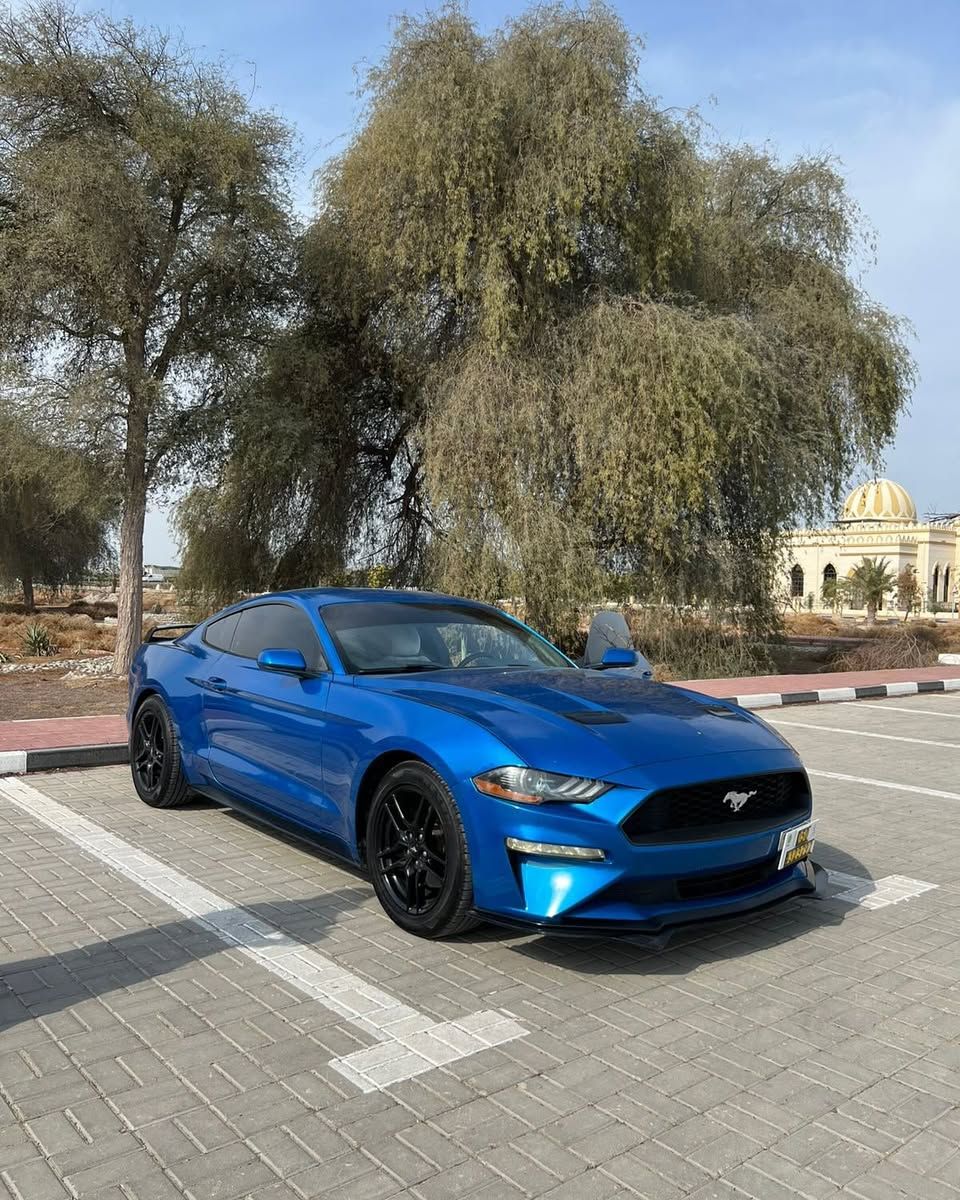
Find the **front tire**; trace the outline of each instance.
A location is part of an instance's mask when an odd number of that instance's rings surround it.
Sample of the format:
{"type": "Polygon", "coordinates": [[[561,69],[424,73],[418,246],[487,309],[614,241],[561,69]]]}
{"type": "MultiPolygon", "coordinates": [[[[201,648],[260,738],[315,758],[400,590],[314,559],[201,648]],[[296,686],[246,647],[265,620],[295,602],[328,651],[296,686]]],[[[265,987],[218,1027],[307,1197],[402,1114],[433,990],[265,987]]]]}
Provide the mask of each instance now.
{"type": "Polygon", "coordinates": [[[179,739],[168,708],[158,696],[149,696],[137,710],[132,724],[130,742],[130,764],[134,786],[141,799],[151,807],[170,808],[181,804],[189,797],[189,786],[183,771],[179,739]]]}
{"type": "Polygon", "coordinates": [[[445,938],[461,933],[479,923],[472,913],[473,895],[471,863],[460,814],[451,792],[439,775],[423,763],[412,759],[391,769],[377,788],[369,810],[366,829],[366,857],[374,888],[385,911],[399,927],[424,938],[445,938]]]}

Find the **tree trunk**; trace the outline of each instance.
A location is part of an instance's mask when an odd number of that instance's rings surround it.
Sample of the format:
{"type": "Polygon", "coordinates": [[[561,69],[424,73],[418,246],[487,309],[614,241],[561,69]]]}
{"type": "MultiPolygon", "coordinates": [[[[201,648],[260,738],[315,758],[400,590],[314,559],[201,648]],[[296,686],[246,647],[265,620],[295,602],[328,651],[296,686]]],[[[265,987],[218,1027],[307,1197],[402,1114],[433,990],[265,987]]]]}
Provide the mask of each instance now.
{"type": "Polygon", "coordinates": [[[35,605],[34,588],[32,575],[28,572],[24,572],[21,581],[24,606],[28,612],[34,611],[35,605]]]}
{"type": "Polygon", "coordinates": [[[118,618],[114,667],[114,674],[126,677],[142,637],[142,613],[143,535],[147,494],[146,471],[146,447],[147,421],[145,408],[132,397],[127,422],[127,435],[124,466],[123,510],[121,519],[118,594],[118,618]]]}
{"type": "Polygon", "coordinates": [[[870,626],[875,625],[876,621],[877,607],[876,601],[868,601],[866,608],[866,625],[870,626]]]}

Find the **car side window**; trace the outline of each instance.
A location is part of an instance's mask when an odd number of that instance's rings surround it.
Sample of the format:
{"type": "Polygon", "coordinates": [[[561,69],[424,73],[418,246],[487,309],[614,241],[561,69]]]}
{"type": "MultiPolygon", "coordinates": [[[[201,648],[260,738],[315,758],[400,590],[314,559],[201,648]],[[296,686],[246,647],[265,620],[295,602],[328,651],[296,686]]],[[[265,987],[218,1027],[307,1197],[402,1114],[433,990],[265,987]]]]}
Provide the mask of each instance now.
{"type": "Polygon", "coordinates": [[[205,643],[215,649],[226,651],[230,649],[239,618],[240,613],[233,613],[216,620],[207,625],[203,632],[202,639],[205,643]]]}
{"type": "Polygon", "coordinates": [[[241,610],[230,650],[234,655],[256,659],[264,649],[298,649],[302,654],[309,670],[325,669],[325,664],[317,636],[306,613],[292,605],[276,603],[266,603],[241,610]]]}

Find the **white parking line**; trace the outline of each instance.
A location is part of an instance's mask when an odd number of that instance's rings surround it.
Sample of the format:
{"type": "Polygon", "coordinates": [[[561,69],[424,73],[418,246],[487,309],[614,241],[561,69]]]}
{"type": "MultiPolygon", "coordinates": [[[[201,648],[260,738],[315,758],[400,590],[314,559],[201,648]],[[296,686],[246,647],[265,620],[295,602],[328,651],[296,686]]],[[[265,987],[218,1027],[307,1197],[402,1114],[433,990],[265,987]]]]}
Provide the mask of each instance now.
{"type": "Polygon", "coordinates": [[[934,798],[960,801],[960,793],[941,790],[877,779],[815,769],[807,768],[807,774],[811,776],[899,791],[928,796],[934,798]]]}
{"type": "Polygon", "coordinates": [[[831,882],[844,889],[828,898],[875,910],[915,898],[929,891],[937,889],[938,885],[897,875],[888,876],[876,880],[831,870],[827,873],[831,882]]]}
{"type": "Polygon", "coordinates": [[[380,1043],[332,1060],[331,1065],[363,1092],[377,1091],[445,1064],[526,1035],[526,1029],[501,1011],[480,1011],[456,1020],[438,1022],[401,1002],[325,956],[214,893],[18,779],[0,779],[0,795],[179,912],[209,928],[269,972],[316,1000],[380,1043]]]}
{"type": "Polygon", "coordinates": [[[938,747],[960,749],[960,743],[945,742],[898,735],[884,734],[871,731],[867,731],[809,723],[769,718],[765,718],[768,724],[787,727],[800,728],[823,732],[830,732],[859,737],[871,738],[938,747]]]}
{"type": "MultiPolygon", "coordinates": [[[[954,719],[960,719],[960,711],[948,712],[922,708],[892,705],[883,700],[876,701],[876,706],[872,703],[844,711],[844,716],[848,713],[865,713],[869,714],[878,710],[921,715],[929,715],[954,719]]],[[[952,707],[960,709],[960,705],[953,703],[952,707]]]]}

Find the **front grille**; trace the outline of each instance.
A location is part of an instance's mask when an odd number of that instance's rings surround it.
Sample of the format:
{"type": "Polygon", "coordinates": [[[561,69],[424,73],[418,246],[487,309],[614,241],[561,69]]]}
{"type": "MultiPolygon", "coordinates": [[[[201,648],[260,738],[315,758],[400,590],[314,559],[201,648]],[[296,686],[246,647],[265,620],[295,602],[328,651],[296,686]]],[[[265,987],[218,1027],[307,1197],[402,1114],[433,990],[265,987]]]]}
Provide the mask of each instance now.
{"type": "Polygon", "coordinates": [[[807,817],[811,808],[811,800],[805,774],[794,771],[717,780],[659,791],[651,795],[626,818],[621,827],[631,842],[640,844],[714,839],[756,832],[807,817]],[[736,811],[733,806],[743,796],[747,797],[736,811]]]}

